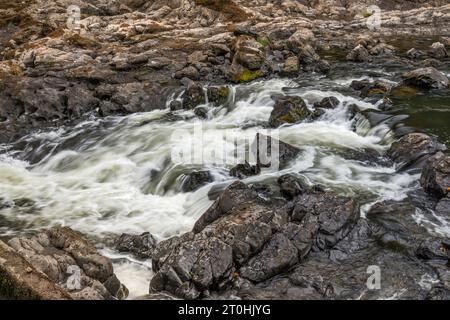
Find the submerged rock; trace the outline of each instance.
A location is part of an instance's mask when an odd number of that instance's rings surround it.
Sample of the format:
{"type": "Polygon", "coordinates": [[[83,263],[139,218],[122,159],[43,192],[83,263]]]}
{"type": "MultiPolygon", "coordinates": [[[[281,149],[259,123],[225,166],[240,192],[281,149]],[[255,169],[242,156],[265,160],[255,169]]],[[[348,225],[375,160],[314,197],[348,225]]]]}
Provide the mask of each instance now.
{"type": "Polygon", "coordinates": [[[447,77],[443,73],[432,67],[426,67],[428,68],[423,68],[404,73],[402,76],[404,84],[414,86],[419,88],[428,89],[444,89],[448,88],[449,81],[447,77]]]}
{"type": "Polygon", "coordinates": [[[270,126],[274,128],[278,127],[283,124],[288,123],[295,123],[304,120],[311,115],[311,112],[306,105],[302,98],[295,96],[284,96],[279,98],[278,98],[275,104],[270,116],[269,121],[270,126]]]}
{"type": "MultiPolygon", "coordinates": [[[[47,279],[60,288],[55,291],[55,295],[62,291],[67,293],[60,293],[61,298],[84,299],[94,300],[117,299],[125,299],[129,292],[120,282],[114,273],[111,261],[98,253],[96,249],[77,233],[68,228],[53,228],[30,237],[23,236],[11,239],[8,243],[16,255],[20,255],[31,266],[29,269],[31,274],[35,270],[39,271],[46,275],[47,279]]],[[[21,262],[15,271],[17,275],[25,273],[18,268],[26,266],[25,262],[21,262]]],[[[35,291],[33,299],[49,293],[35,291]]],[[[7,260],[9,255],[6,249],[7,256],[2,258],[7,260]]],[[[33,290],[40,290],[38,284],[33,290]]],[[[20,281],[17,277],[14,281],[20,281]]],[[[13,287],[13,291],[19,290],[13,287]]],[[[31,298],[27,296],[20,298],[31,298]]]]}

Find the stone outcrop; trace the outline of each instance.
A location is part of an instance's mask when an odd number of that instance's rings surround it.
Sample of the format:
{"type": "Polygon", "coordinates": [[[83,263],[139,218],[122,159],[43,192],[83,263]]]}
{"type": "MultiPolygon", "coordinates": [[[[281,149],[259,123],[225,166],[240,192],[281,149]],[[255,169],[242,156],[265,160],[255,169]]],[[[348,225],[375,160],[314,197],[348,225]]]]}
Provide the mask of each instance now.
{"type": "Polygon", "coordinates": [[[98,300],[125,299],[129,292],[120,282],[114,273],[111,261],[107,258],[99,254],[97,250],[77,233],[68,228],[53,228],[30,237],[22,236],[14,238],[8,241],[8,246],[0,242],[1,295],[18,299],[55,299],[98,300]]]}

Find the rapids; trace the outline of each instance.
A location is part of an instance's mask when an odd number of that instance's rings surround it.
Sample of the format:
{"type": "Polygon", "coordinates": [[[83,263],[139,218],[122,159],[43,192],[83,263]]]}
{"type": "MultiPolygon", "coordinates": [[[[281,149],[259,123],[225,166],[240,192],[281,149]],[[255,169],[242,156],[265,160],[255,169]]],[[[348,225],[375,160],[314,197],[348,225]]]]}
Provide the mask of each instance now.
{"type": "MultiPolygon", "coordinates": [[[[200,120],[190,111],[182,111],[172,114],[168,109],[119,117],[94,118],[72,127],[63,127],[51,132],[45,131],[35,132],[10,145],[0,145],[0,234],[3,238],[56,225],[68,226],[84,234],[102,249],[102,253],[113,259],[118,277],[130,290],[130,298],[146,294],[151,276],[151,263],[139,261],[114,251],[113,240],[122,233],[142,233],[148,231],[161,240],[190,230],[197,219],[213,201],[207,195],[213,186],[225,186],[234,180],[228,173],[231,166],[220,157],[232,157],[235,145],[224,140],[225,134],[237,141],[253,140],[257,132],[263,131],[274,104],[272,97],[284,93],[301,96],[312,110],[313,103],[329,96],[336,96],[341,103],[336,109],[328,111],[317,121],[281,127],[278,133],[280,140],[301,148],[304,152],[283,171],[265,171],[259,176],[247,178],[246,183],[260,182],[273,183],[278,176],[288,172],[302,177],[311,184],[318,183],[347,195],[356,196],[365,201],[361,215],[374,203],[386,199],[401,199],[418,187],[418,175],[405,172],[398,173],[395,168],[346,159],[345,155],[348,151],[373,149],[379,152],[386,150],[395,138],[389,126],[383,122],[372,128],[366,119],[350,120],[345,110],[353,103],[361,109],[377,109],[378,105],[362,100],[349,91],[348,86],[352,80],[369,77],[352,77],[322,78],[314,75],[302,82],[284,79],[275,79],[231,87],[232,96],[225,105],[214,108],[210,105],[209,120],[200,120]],[[191,143],[201,143],[188,135],[201,125],[203,131],[202,148],[216,148],[217,144],[224,150],[204,159],[202,164],[177,163],[172,161],[172,152],[191,143]],[[179,188],[182,175],[198,169],[209,170],[214,178],[213,182],[192,193],[182,193],[179,188]],[[177,129],[187,134],[174,138],[173,134],[177,129]]],[[[439,216],[434,222],[428,221],[418,211],[416,220],[429,228],[450,237],[449,221],[439,216]]],[[[377,74],[390,80],[389,73],[384,71],[377,74]]]]}

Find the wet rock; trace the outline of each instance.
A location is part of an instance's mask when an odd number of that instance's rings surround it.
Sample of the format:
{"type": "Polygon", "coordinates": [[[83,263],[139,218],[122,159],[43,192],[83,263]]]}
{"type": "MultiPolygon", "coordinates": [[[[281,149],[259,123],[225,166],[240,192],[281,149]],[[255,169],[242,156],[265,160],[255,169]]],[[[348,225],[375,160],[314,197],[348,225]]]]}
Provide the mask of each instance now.
{"type": "Polygon", "coordinates": [[[440,239],[436,238],[434,239],[428,239],[422,242],[419,246],[416,253],[420,258],[428,260],[444,260],[446,261],[450,259],[450,241],[447,239],[440,239]]]}
{"type": "Polygon", "coordinates": [[[281,70],[280,75],[289,77],[293,77],[298,76],[300,67],[299,64],[298,57],[294,56],[290,56],[285,60],[282,71],[281,70]]]}
{"type": "Polygon", "coordinates": [[[388,93],[389,93],[392,87],[392,85],[391,84],[384,81],[378,80],[372,82],[368,80],[353,80],[350,86],[355,90],[360,91],[360,95],[365,98],[366,97],[379,96],[379,95],[383,96],[388,93]]]}
{"type": "Polygon", "coordinates": [[[440,151],[446,150],[445,146],[437,142],[436,139],[422,133],[411,133],[404,136],[397,141],[393,143],[387,153],[387,154],[392,160],[401,165],[401,168],[404,168],[408,166],[413,164],[419,160],[422,160],[422,164],[419,165],[422,166],[423,164],[424,157],[430,156],[440,151]]]}
{"type": "Polygon", "coordinates": [[[208,87],[207,90],[207,94],[209,102],[214,104],[217,105],[222,105],[227,102],[230,94],[230,88],[226,86],[223,86],[219,87],[208,87]]]}
{"type": "Polygon", "coordinates": [[[423,68],[404,73],[402,76],[403,80],[403,84],[414,86],[419,88],[428,89],[447,89],[449,81],[447,77],[443,73],[432,67],[426,67],[428,68],[423,68]]]}
{"type": "Polygon", "coordinates": [[[117,240],[115,244],[116,249],[120,252],[131,253],[137,257],[141,259],[146,259],[152,257],[152,253],[156,244],[156,239],[149,233],[147,232],[140,235],[122,234],[117,240]]]}
{"type": "Polygon", "coordinates": [[[274,128],[278,127],[283,124],[288,123],[295,123],[304,120],[311,115],[311,112],[306,105],[302,98],[295,96],[284,96],[279,98],[278,98],[275,104],[270,116],[269,121],[270,126],[274,128]]]}
{"type": "Polygon", "coordinates": [[[202,119],[207,119],[208,117],[209,109],[206,107],[199,106],[194,109],[194,114],[198,117],[202,119]]]}
{"type": "Polygon", "coordinates": [[[128,291],[116,278],[113,272],[113,267],[111,261],[107,258],[99,254],[96,249],[80,236],[80,235],[68,228],[52,228],[31,237],[20,237],[11,239],[8,244],[30,264],[37,270],[43,273],[53,282],[66,292],[74,299],[123,299],[127,297],[128,291]],[[117,285],[112,285],[114,281],[117,285]]]}
{"type": "Polygon", "coordinates": [[[447,193],[447,197],[446,198],[442,198],[437,204],[435,208],[435,211],[442,216],[450,216],[450,197],[447,193]]]}
{"type": "Polygon", "coordinates": [[[282,195],[289,200],[291,200],[305,191],[306,188],[302,182],[298,179],[292,175],[288,174],[287,174],[278,178],[277,183],[279,184],[280,190],[281,195],[282,195]]]}
{"type": "Polygon", "coordinates": [[[212,180],[214,180],[210,172],[208,171],[195,171],[193,172],[185,175],[182,180],[181,187],[182,191],[185,192],[192,192],[209,183],[214,181],[212,180]]]}
{"type": "Polygon", "coordinates": [[[327,97],[322,99],[320,102],[316,102],[314,105],[315,108],[332,109],[336,108],[338,106],[340,102],[336,97],[332,96],[331,97],[327,97]]]}
{"type": "Polygon", "coordinates": [[[447,52],[445,48],[444,44],[443,44],[439,42],[436,42],[432,44],[430,48],[430,55],[435,58],[438,59],[442,59],[446,57],[447,57],[447,52]]]}
{"type": "Polygon", "coordinates": [[[259,254],[252,258],[250,260],[244,267],[240,269],[240,275],[254,282],[260,282],[289,269],[291,267],[298,261],[298,253],[296,248],[286,236],[279,232],[278,234],[274,235],[259,254]]]}
{"type": "Polygon", "coordinates": [[[423,169],[421,177],[420,182],[425,191],[436,196],[436,197],[441,198],[445,197],[450,191],[450,156],[446,155],[442,152],[438,152],[433,156],[428,159],[423,169]]]}
{"type": "Polygon", "coordinates": [[[360,45],[358,45],[351,51],[349,53],[346,57],[347,60],[357,62],[364,62],[370,59],[370,55],[368,51],[364,46],[360,45]]]}
{"type": "Polygon", "coordinates": [[[257,161],[257,166],[261,168],[268,167],[283,169],[292,161],[298,157],[301,152],[301,150],[291,145],[284,142],[262,134],[258,133],[252,145],[252,152],[256,155],[257,161]]]}
{"type": "Polygon", "coordinates": [[[201,85],[197,83],[191,82],[181,97],[182,99],[183,108],[186,109],[193,109],[197,106],[206,103],[206,100],[205,93],[202,86],[201,85]]]}
{"type": "Polygon", "coordinates": [[[406,55],[411,59],[418,59],[424,56],[424,52],[421,51],[414,48],[412,48],[406,52],[406,55]]]}
{"type": "Polygon", "coordinates": [[[183,105],[181,101],[175,100],[174,100],[170,102],[169,107],[171,111],[176,111],[181,110],[183,109],[183,105]]]}
{"type": "Polygon", "coordinates": [[[243,164],[239,164],[234,167],[230,170],[230,175],[239,179],[244,179],[248,177],[258,175],[260,172],[260,168],[254,165],[250,165],[247,161],[243,164]]]}

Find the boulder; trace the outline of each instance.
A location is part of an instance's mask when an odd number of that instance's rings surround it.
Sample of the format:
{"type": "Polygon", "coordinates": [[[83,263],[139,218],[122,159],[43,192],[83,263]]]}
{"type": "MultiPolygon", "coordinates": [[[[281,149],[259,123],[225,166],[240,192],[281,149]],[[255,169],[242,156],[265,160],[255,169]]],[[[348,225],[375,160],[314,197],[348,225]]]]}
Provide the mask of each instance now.
{"type": "Polygon", "coordinates": [[[370,59],[370,55],[368,51],[365,47],[360,44],[361,45],[356,46],[352,51],[350,51],[346,57],[347,60],[355,62],[364,62],[370,59]]]}
{"type": "Polygon", "coordinates": [[[140,259],[147,259],[152,257],[152,253],[156,244],[156,239],[149,233],[147,232],[140,235],[123,234],[116,240],[115,247],[117,251],[126,253],[130,253],[134,255],[140,259]]]}
{"type": "Polygon", "coordinates": [[[422,166],[425,158],[438,152],[446,150],[446,146],[437,142],[435,138],[423,133],[411,133],[405,135],[391,145],[390,149],[387,152],[388,157],[401,166],[400,168],[405,168],[410,165],[414,164],[418,161],[422,162],[418,166],[422,166]]]}
{"type": "Polygon", "coordinates": [[[438,59],[442,59],[447,57],[447,52],[445,48],[445,45],[440,42],[436,42],[432,44],[430,48],[430,54],[433,58],[438,59]]]}
{"type": "Polygon", "coordinates": [[[336,97],[332,96],[331,97],[327,97],[322,99],[320,102],[316,102],[314,105],[315,108],[332,109],[336,108],[338,106],[340,102],[336,97]]]}
{"type": "Polygon", "coordinates": [[[280,191],[281,195],[290,200],[291,200],[305,191],[306,188],[304,184],[298,179],[289,173],[278,178],[277,182],[280,188],[280,191]]]}
{"type": "Polygon", "coordinates": [[[450,156],[447,155],[441,152],[438,152],[433,156],[429,158],[424,167],[422,173],[420,180],[421,184],[425,191],[438,197],[438,198],[442,198],[446,196],[450,191],[450,156]]]}
{"type": "Polygon", "coordinates": [[[447,77],[443,73],[432,67],[418,69],[402,74],[403,84],[414,86],[423,89],[445,89],[448,87],[449,81],[447,77]]]}
{"type": "Polygon", "coordinates": [[[245,164],[239,164],[230,169],[230,175],[239,179],[244,179],[248,177],[257,175],[260,173],[260,169],[258,166],[252,165],[251,165],[247,162],[243,163],[245,164]]]}
{"type": "Polygon", "coordinates": [[[209,171],[195,171],[185,175],[182,179],[181,186],[182,191],[185,192],[192,192],[209,183],[214,181],[213,177],[209,171]]]}
{"type": "Polygon", "coordinates": [[[205,94],[203,87],[199,84],[194,82],[190,82],[187,87],[187,88],[182,95],[181,100],[182,98],[182,104],[184,109],[193,109],[199,105],[204,104],[206,103],[206,99],[205,94]]]}
{"type": "MultiPolygon", "coordinates": [[[[9,246],[31,266],[30,272],[39,271],[74,300],[94,299],[98,300],[125,299],[129,292],[120,282],[114,273],[111,261],[98,253],[96,249],[77,233],[68,228],[52,228],[30,237],[22,236],[14,238],[8,241],[9,246]]],[[[23,262],[17,266],[26,266],[23,262]]]]}
{"type": "Polygon", "coordinates": [[[274,128],[278,127],[283,124],[288,123],[294,123],[299,122],[304,120],[311,115],[311,112],[302,98],[295,96],[283,96],[278,98],[275,104],[270,116],[269,121],[270,126],[274,128]]]}
{"type": "Polygon", "coordinates": [[[294,56],[287,57],[284,63],[283,68],[280,73],[280,75],[289,77],[293,77],[298,76],[300,67],[298,57],[294,56]]]}
{"type": "Polygon", "coordinates": [[[300,154],[301,150],[296,147],[279,140],[273,138],[262,134],[258,133],[251,147],[251,149],[257,160],[257,166],[260,168],[269,167],[283,169],[287,167],[289,163],[297,158],[300,154]]]}

